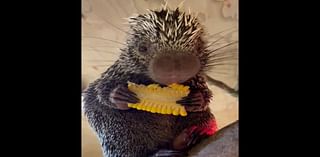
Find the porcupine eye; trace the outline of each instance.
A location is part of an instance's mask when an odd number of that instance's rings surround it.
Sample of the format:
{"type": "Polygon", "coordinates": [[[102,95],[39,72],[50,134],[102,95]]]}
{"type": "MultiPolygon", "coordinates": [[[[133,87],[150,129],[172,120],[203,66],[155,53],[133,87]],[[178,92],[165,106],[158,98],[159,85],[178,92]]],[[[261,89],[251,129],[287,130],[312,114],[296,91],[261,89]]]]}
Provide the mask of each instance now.
{"type": "Polygon", "coordinates": [[[139,52],[142,53],[147,53],[148,52],[148,48],[146,44],[147,43],[140,43],[138,49],[139,52]]]}

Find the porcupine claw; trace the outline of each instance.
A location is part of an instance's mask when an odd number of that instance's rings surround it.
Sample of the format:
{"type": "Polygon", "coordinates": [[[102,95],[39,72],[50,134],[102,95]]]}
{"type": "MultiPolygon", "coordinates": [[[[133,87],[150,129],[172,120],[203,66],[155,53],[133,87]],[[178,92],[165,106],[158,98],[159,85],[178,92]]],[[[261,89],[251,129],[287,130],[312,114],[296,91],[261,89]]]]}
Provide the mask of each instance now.
{"type": "Polygon", "coordinates": [[[127,87],[128,86],[120,85],[111,92],[110,97],[110,101],[115,105],[117,109],[125,110],[129,109],[128,104],[129,103],[138,103],[139,101],[135,93],[131,92],[127,87]]]}
{"type": "Polygon", "coordinates": [[[186,111],[191,112],[197,112],[202,111],[206,109],[206,104],[204,104],[205,102],[204,98],[201,92],[199,91],[192,91],[189,95],[176,102],[177,103],[182,105],[185,106],[186,110],[186,111]]]}

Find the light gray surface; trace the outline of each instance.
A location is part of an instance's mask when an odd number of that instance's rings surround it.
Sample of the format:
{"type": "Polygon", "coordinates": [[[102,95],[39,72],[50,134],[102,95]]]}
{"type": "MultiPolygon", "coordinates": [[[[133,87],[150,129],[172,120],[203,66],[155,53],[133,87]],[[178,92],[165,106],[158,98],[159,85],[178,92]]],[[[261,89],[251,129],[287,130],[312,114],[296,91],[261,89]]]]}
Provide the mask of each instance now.
{"type": "Polygon", "coordinates": [[[239,151],[239,128],[238,121],[237,121],[233,123],[220,130],[213,136],[207,139],[206,139],[200,143],[190,151],[190,157],[238,157],[239,151]]]}

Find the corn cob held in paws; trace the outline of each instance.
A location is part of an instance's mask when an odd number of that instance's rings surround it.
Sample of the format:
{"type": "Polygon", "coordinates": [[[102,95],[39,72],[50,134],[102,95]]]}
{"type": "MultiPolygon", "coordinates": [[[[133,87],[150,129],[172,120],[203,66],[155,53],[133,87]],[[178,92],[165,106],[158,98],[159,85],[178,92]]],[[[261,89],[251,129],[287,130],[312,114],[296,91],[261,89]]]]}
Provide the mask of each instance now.
{"type": "Polygon", "coordinates": [[[181,115],[182,116],[186,116],[187,114],[186,110],[185,110],[184,106],[180,105],[175,102],[177,101],[188,95],[190,91],[188,86],[186,86],[178,84],[172,84],[166,87],[160,87],[160,86],[156,84],[144,85],[140,85],[130,82],[128,82],[128,89],[136,94],[137,96],[140,100],[140,102],[135,104],[130,103],[127,105],[131,108],[135,108],[136,109],[154,113],[165,114],[169,114],[177,116],[181,115]]]}

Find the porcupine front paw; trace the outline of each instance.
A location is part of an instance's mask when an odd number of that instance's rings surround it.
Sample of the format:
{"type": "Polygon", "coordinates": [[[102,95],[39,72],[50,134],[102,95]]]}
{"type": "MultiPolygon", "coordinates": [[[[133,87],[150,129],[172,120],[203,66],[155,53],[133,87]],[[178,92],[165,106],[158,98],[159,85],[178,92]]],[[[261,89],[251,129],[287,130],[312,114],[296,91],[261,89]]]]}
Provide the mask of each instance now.
{"type": "Polygon", "coordinates": [[[197,126],[197,125],[189,127],[185,129],[174,139],[173,144],[173,149],[178,150],[185,150],[189,149],[195,145],[203,139],[214,134],[217,130],[217,125],[215,120],[214,119],[205,123],[205,125],[197,126]]]}
{"type": "Polygon", "coordinates": [[[129,109],[128,104],[129,103],[138,103],[139,101],[135,93],[131,92],[125,85],[120,85],[113,90],[110,95],[110,99],[111,103],[115,104],[116,108],[121,110],[125,110],[129,109]]]}
{"type": "Polygon", "coordinates": [[[186,111],[189,112],[196,112],[203,111],[207,109],[207,106],[203,96],[201,92],[199,91],[191,91],[189,95],[185,97],[178,101],[177,102],[177,103],[182,105],[185,106],[186,111]]]}

